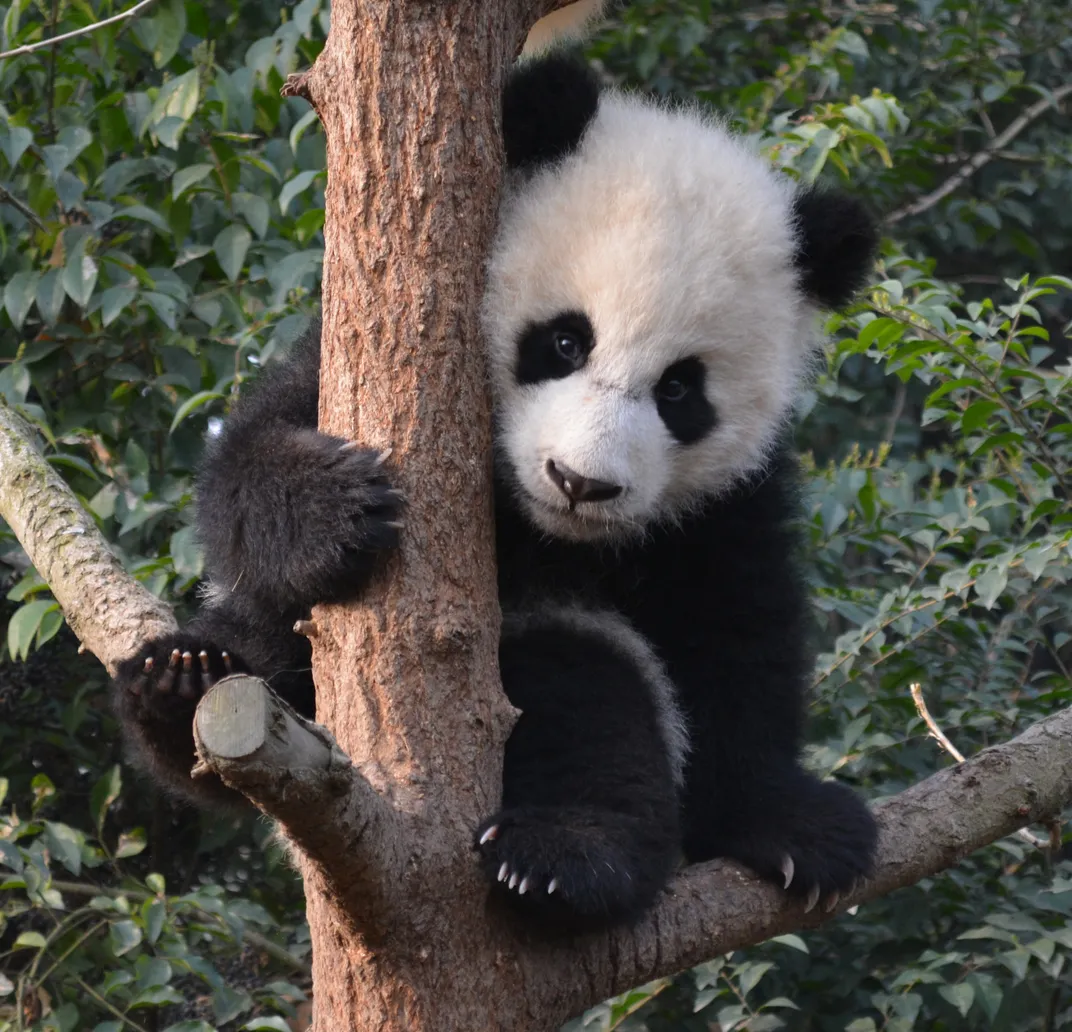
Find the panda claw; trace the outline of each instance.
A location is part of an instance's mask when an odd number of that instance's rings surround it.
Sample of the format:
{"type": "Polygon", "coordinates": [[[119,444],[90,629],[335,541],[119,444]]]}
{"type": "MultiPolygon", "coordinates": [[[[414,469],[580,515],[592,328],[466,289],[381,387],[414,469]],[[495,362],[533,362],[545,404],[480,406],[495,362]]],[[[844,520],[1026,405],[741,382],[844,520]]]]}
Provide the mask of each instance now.
{"type": "Polygon", "coordinates": [[[558,887],[558,883],[557,878],[552,878],[549,883],[547,887],[547,894],[550,895],[556,891],[558,887]]]}
{"type": "Polygon", "coordinates": [[[202,649],[199,653],[199,660],[202,673],[209,673],[209,657],[206,650],[202,649]]]}
{"type": "Polygon", "coordinates": [[[153,657],[146,657],[143,668],[143,672],[147,675],[152,671],[154,664],[153,657]]]}
{"type": "Polygon", "coordinates": [[[816,885],[809,891],[804,910],[805,914],[811,912],[816,906],[818,902],[820,894],[820,890],[818,885],[816,885]]]}
{"type": "Polygon", "coordinates": [[[528,875],[521,880],[518,890],[519,895],[524,895],[528,890],[530,886],[530,880],[528,875]]]}
{"type": "Polygon", "coordinates": [[[181,651],[177,648],[172,650],[169,660],[169,669],[177,669],[181,655],[181,651]]]}
{"type": "Polygon", "coordinates": [[[781,870],[784,876],[784,884],[783,888],[787,890],[789,888],[794,876],[795,870],[795,865],[791,856],[787,854],[782,859],[781,870]]]}
{"type": "Polygon", "coordinates": [[[385,525],[393,529],[400,530],[404,529],[404,523],[400,521],[385,521],[385,525]]]}
{"type": "Polygon", "coordinates": [[[493,840],[497,837],[499,829],[498,825],[493,825],[484,832],[479,841],[479,845],[483,846],[488,842],[493,840]]]}
{"type": "Polygon", "coordinates": [[[824,903],[823,910],[827,913],[832,912],[837,906],[840,900],[840,894],[836,889],[824,903]]]}
{"type": "Polygon", "coordinates": [[[384,464],[393,452],[393,448],[388,448],[379,453],[379,454],[374,461],[374,466],[378,467],[384,464]]]}
{"type": "Polygon", "coordinates": [[[517,872],[513,872],[510,876],[508,883],[508,887],[511,891],[517,886],[519,880],[517,872]]]}
{"type": "Polygon", "coordinates": [[[189,651],[184,651],[182,657],[183,667],[184,671],[190,671],[192,668],[192,653],[189,651]]]}
{"type": "Polygon", "coordinates": [[[221,656],[226,670],[229,673],[233,672],[233,668],[231,658],[227,651],[222,651],[221,656]]]}
{"type": "Polygon", "coordinates": [[[499,870],[497,879],[500,883],[505,881],[509,874],[509,866],[505,861],[501,866],[499,870]]]}

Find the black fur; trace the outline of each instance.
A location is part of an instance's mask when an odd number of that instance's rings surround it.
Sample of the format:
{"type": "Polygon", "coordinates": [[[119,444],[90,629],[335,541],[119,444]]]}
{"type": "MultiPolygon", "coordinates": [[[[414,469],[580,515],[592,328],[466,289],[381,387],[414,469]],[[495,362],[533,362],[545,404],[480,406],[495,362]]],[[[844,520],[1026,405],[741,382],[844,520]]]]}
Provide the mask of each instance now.
{"type": "Polygon", "coordinates": [[[518,344],[518,359],[515,376],[518,384],[536,384],[546,380],[563,378],[583,367],[595,343],[593,328],[586,314],[579,312],[566,312],[544,322],[527,326],[518,344]],[[565,337],[575,344],[575,355],[564,354],[558,344],[565,337]]]}
{"type": "Polygon", "coordinates": [[[848,304],[866,281],[877,250],[879,239],[877,227],[861,203],[853,197],[836,192],[813,188],[799,191],[794,200],[794,211],[800,236],[796,261],[803,291],[823,308],[838,309],[848,304]]]}
{"type": "Polygon", "coordinates": [[[597,111],[599,102],[599,83],[591,69],[584,63],[562,54],[552,54],[537,61],[522,63],[509,78],[503,94],[503,134],[508,168],[527,171],[561,160],[576,149],[597,111]]]}
{"type": "MultiPolygon", "coordinates": [[[[634,665],[598,635],[575,628],[568,619],[551,619],[517,633],[505,632],[500,649],[500,664],[505,692],[522,713],[508,741],[504,761],[502,809],[477,829],[477,842],[488,828],[497,828],[496,836],[480,848],[488,878],[498,887],[500,874],[530,881],[525,894],[508,897],[519,906],[556,923],[584,927],[635,916],[650,904],[673,870],[679,847],[677,800],[666,748],[656,728],[656,712],[649,684],[634,665]]],[[[501,587],[512,574],[500,575],[501,587]]]]}
{"type": "MultiPolygon", "coordinates": [[[[794,464],[785,456],[765,476],[690,514],[677,525],[650,527],[645,538],[615,547],[553,539],[534,527],[516,505],[508,468],[496,476],[500,600],[507,615],[561,603],[618,614],[631,628],[625,637],[662,660],[687,719],[692,745],[682,789],[674,781],[675,764],[659,706],[661,677],[617,636],[558,612],[529,623],[507,622],[500,653],[504,690],[523,713],[506,746],[502,809],[476,829],[474,842],[492,885],[503,900],[559,926],[588,928],[637,917],[664,886],[681,851],[691,861],[731,856],[780,885],[791,862],[794,895],[843,893],[871,869],[877,828],[865,805],[843,786],[817,781],[799,766],[804,692],[811,663],[805,643],[806,594],[794,563],[798,545],[788,524],[797,511],[794,464]]],[[[128,734],[159,778],[188,797],[226,801],[235,797],[212,777],[190,780],[192,711],[198,695],[230,668],[253,670],[307,716],[314,713],[308,642],[291,629],[315,602],[358,597],[382,552],[396,544],[400,497],[390,489],[377,454],[317,433],[320,325],[316,322],[288,359],[266,370],[242,399],[207,452],[199,483],[198,528],[214,590],[196,619],[182,633],[149,643],[119,670],[116,702],[128,734]]],[[[595,81],[569,61],[555,57],[526,66],[510,83],[504,103],[508,155],[514,168],[557,160],[576,146],[599,104],[595,81]]],[[[821,305],[841,304],[858,287],[874,246],[874,231],[855,202],[807,192],[798,198],[803,285],[821,305]]],[[[655,394],[662,418],[684,446],[714,427],[715,412],[695,406],[696,368],[687,360],[668,369],[655,394]]],[[[544,362],[556,325],[534,328],[521,343],[518,378],[554,376],[557,367],[544,362]]]]}
{"type": "MultiPolygon", "coordinates": [[[[633,918],[666,882],[680,848],[691,862],[728,855],[781,884],[784,857],[794,861],[794,894],[843,892],[870,870],[877,832],[867,808],[846,788],[817,781],[798,766],[803,694],[810,662],[805,643],[806,596],[793,564],[797,544],[786,523],[796,510],[793,469],[787,458],[770,475],[687,518],[680,526],[655,528],[645,540],[615,548],[548,539],[517,509],[505,478],[498,478],[497,525],[501,604],[506,612],[529,608],[535,600],[561,599],[622,614],[663,660],[684,709],[692,741],[678,831],[666,745],[654,729],[652,697],[642,674],[608,643],[564,624],[504,638],[501,655],[504,689],[524,713],[506,748],[502,810],[477,831],[498,825],[498,834],[479,848],[495,888],[520,908],[542,912],[549,921],[581,927],[633,918]],[[532,881],[524,897],[495,880],[503,863],[532,881]]],[[[323,556],[333,556],[349,571],[364,572],[389,534],[378,524],[394,507],[352,510],[329,501],[331,490],[350,496],[336,481],[310,479],[307,468],[268,461],[300,440],[314,440],[319,351],[310,336],[240,404],[207,458],[201,481],[200,529],[212,570],[235,574],[258,562],[180,635],[149,643],[118,674],[118,709],[157,775],[178,792],[204,799],[226,799],[230,794],[211,778],[190,779],[192,706],[165,671],[173,648],[192,653],[194,696],[219,676],[221,649],[230,650],[233,664],[264,676],[301,712],[313,714],[307,643],[290,626],[305,608],[286,596],[297,570],[320,570],[319,589],[334,598],[359,595],[363,577],[354,574],[345,593],[341,571],[328,569],[323,556]],[[374,548],[361,563],[352,562],[355,524],[374,548]],[[239,530],[247,525],[265,529],[254,553],[239,530]],[[203,679],[196,669],[199,650],[209,654],[210,671],[203,679]],[[261,436],[242,431],[256,412],[261,416],[261,436]],[[317,519],[323,538],[306,535],[309,515],[317,519]],[[307,424],[287,423],[303,413],[307,424]]],[[[299,580],[314,600],[317,584],[299,580]]]]}
{"type": "Polygon", "coordinates": [[[667,428],[677,441],[683,444],[691,444],[700,441],[717,426],[717,413],[705,393],[706,367],[702,361],[694,356],[677,362],[667,368],[656,387],[657,411],[667,428]]]}

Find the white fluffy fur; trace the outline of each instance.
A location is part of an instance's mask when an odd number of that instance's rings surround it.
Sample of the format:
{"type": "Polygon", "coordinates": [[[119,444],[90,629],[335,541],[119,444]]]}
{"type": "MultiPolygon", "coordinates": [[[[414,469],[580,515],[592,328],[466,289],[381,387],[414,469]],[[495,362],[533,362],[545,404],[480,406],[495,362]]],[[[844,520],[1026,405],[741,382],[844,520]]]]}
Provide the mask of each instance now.
{"type": "Polygon", "coordinates": [[[544,51],[561,39],[581,37],[600,14],[605,6],[607,0],[579,0],[539,20],[528,35],[522,54],[527,57],[544,51]]]}
{"type": "Polygon", "coordinates": [[[680,786],[684,783],[685,764],[689,750],[689,737],[686,722],[678,703],[677,690],[648,641],[618,612],[611,610],[593,610],[571,605],[557,606],[549,605],[539,609],[503,614],[504,634],[518,634],[530,629],[542,627],[558,627],[601,638],[638,670],[650,689],[660,735],[666,747],[675,783],[680,786]]]}
{"type": "Polygon", "coordinates": [[[818,341],[816,310],[802,295],[793,267],[795,232],[791,211],[793,186],[728,130],[695,110],[673,110],[630,96],[604,91],[598,112],[577,151],[557,166],[510,183],[491,260],[483,317],[502,443],[532,517],[549,533],[577,538],[618,537],[662,519],[674,519],[704,496],[719,493],[760,468],[790,410],[818,341]],[[526,326],[569,311],[584,311],[595,329],[595,347],[584,369],[566,378],[520,387],[515,380],[518,342],[526,326]],[[668,364],[695,355],[707,366],[705,389],[718,414],[718,427],[700,442],[684,446],[675,441],[658,416],[652,390],[668,364]],[[625,486],[613,502],[579,505],[573,513],[545,472],[548,458],[587,476],[625,486]]]}

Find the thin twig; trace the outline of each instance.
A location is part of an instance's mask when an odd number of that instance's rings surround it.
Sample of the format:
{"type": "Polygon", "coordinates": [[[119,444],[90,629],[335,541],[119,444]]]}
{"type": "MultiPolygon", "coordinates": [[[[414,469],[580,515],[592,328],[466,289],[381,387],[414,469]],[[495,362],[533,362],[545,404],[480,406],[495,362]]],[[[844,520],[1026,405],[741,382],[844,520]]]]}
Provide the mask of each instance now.
{"type": "Polygon", "coordinates": [[[102,28],[130,18],[152,4],[155,0],[140,0],[135,6],[114,16],[67,33],[0,53],[0,60],[6,59],[27,54],[74,38],[92,33],[102,28]]]}
{"type": "Polygon", "coordinates": [[[5,203],[13,207],[21,213],[26,219],[34,224],[38,230],[44,230],[45,226],[37,214],[22,201],[13,195],[4,187],[0,185],[0,203],[5,203]]]}
{"type": "Polygon", "coordinates": [[[999,152],[1034,121],[1052,107],[1056,107],[1064,98],[1072,93],[1072,82],[1052,90],[1051,96],[1041,99],[1023,112],[985,147],[970,158],[960,169],[934,190],[908,205],[897,210],[886,217],[885,221],[888,225],[925,212],[953,192],[984,166],[999,156],[999,152]]]}
{"type": "MultiPolygon", "coordinates": [[[[930,734],[946,752],[950,755],[959,763],[965,762],[965,758],[945,734],[929,712],[922,694],[921,684],[917,682],[910,685],[910,692],[917,711],[928,727],[930,734]]],[[[1043,849],[1049,849],[1051,844],[1050,840],[1039,838],[1025,828],[1021,828],[1016,834],[1024,841],[1036,848],[1043,849]]]]}

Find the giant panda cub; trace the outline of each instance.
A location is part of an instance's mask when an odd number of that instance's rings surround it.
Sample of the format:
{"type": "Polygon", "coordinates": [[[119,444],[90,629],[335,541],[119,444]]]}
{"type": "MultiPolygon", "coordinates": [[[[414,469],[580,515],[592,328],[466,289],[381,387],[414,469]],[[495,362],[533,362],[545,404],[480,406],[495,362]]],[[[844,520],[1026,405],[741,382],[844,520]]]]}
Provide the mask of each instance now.
{"type": "MultiPolygon", "coordinates": [[[[489,260],[483,315],[496,418],[496,528],[503,625],[500,654],[504,690],[521,715],[506,745],[501,808],[474,830],[474,846],[493,890],[534,916],[567,927],[596,927],[636,918],[651,904],[679,862],[731,857],[801,899],[829,906],[872,869],[877,827],[867,808],[848,788],[806,774],[799,761],[809,658],[807,604],[791,522],[798,512],[794,465],[784,443],[787,420],[818,343],[817,312],[848,303],[868,272],[876,229],[853,200],[795,188],[718,123],[692,109],[674,109],[599,87],[584,66],[553,55],[521,65],[504,90],[503,125],[509,171],[498,237],[489,260]]],[[[398,541],[400,500],[379,453],[316,432],[320,325],[315,324],[287,359],[266,369],[210,442],[199,478],[198,526],[210,582],[204,607],[184,631],[146,644],[118,676],[118,711],[145,761],[168,785],[195,798],[227,800],[231,791],[210,777],[191,781],[193,710],[203,691],[229,670],[256,672],[306,715],[314,711],[308,642],[291,628],[315,603],[359,598],[379,556],[398,541]]]]}

